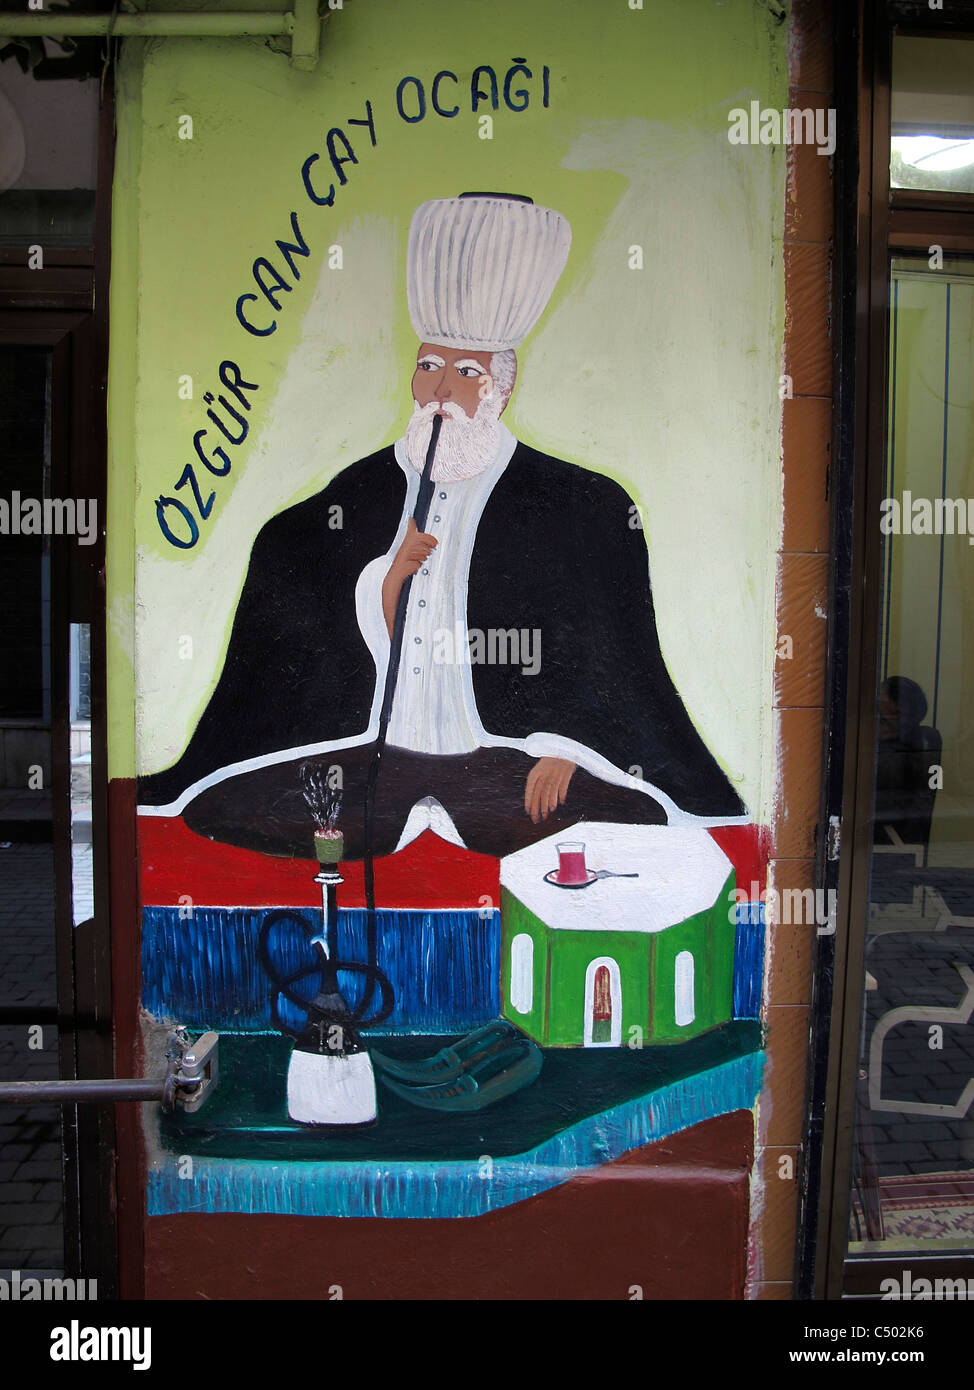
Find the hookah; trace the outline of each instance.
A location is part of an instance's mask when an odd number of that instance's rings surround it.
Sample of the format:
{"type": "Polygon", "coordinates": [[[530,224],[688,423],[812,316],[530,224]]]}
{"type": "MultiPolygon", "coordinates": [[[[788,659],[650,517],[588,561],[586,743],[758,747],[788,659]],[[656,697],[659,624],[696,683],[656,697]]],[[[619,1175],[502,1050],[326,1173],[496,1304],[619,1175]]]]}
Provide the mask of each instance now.
{"type": "Polygon", "coordinates": [[[287,1074],[288,1114],[293,1121],[310,1124],[364,1125],[375,1121],[377,1112],[373,1064],[357,1030],[360,1024],[377,1025],[390,1015],[395,1003],[392,985],[376,964],[339,960],[337,890],[344,880],[338,869],[344,837],[335,829],[342,793],[328,789],[319,769],[304,769],[305,797],[318,823],[314,838],[319,870],[313,881],[320,886],[322,901],[322,930],[316,935],[299,914],[282,908],[265,916],[257,945],[260,963],[274,984],[271,1005],[274,1025],[295,1039],[287,1074]],[[287,975],[280,974],[270,949],[273,927],[284,921],[296,922],[309,937],[315,961],[287,975]],[[338,981],[338,971],[360,973],[382,993],[379,1010],[366,1019],[375,987],[367,988],[357,1007],[349,1007],[338,981]],[[295,1029],[282,1017],[279,1004],[281,996],[308,1015],[303,1029],[295,1029]],[[302,979],[321,973],[317,994],[310,1000],[294,988],[302,979]]]}
{"type": "MultiPolygon", "coordinates": [[[[342,792],[329,788],[319,768],[303,767],[304,795],[317,823],[314,838],[319,871],[314,880],[321,888],[323,929],[317,935],[298,914],[283,908],[266,915],[258,939],[258,959],[272,983],[271,1010],[275,1026],[295,1039],[287,1076],[288,1115],[295,1122],[312,1125],[366,1125],[377,1120],[375,1065],[385,1086],[406,1101],[427,1109],[464,1112],[480,1110],[536,1079],[542,1064],[542,1051],[512,1024],[500,1019],[472,1032],[429,1058],[410,1064],[366,1048],[357,1030],[383,1023],[396,1006],[392,984],[379,966],[374,876],[374,805],[397,680],[412,577],[404,581],[396,609],[377,735],[367,774],[364,829],[364,875],[367,933],[367,962],[339,960],[337,890],[343,879],[338,870],[344,839],[336,827],[342,792]],[[278,967],[270,947],[273,928],[284,921],[296,922],[310,940],[315,961],[285,975],[278,967]],[[348,1005],[339,984],[338,971],[365,976],[363,995],[354,1008],[348,1005]],[[280,997],[307,1014],[303,1029],[293,1029],[280,1013],[280,997]],[[293,987],[313,974],[321,974],[317,993],[311,1001],[293,987]],[[370,1014],[377,989],[380,995],[379,1007],[370,1014]]],[[[432,467],[443,416],[433,416],[430,438],[413,516],[418,532],[425,530],[433,492],[432,467]]]]}

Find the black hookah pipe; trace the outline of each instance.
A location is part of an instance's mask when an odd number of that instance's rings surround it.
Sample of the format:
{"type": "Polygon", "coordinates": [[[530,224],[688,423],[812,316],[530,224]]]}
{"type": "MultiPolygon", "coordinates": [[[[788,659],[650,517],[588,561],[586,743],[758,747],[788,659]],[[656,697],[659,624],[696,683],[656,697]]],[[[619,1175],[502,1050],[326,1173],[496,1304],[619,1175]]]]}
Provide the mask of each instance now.
{"type": "MultiPolygon", "coordinates": [[[[378,945],[374,876],[374,814],[376,790],[382,763],[399,671],[407,610],[413,576],[408,576],[403,583],[398,599],[390,645],[390,650],[377,734],[367,773],[364,813],[364,880],[367,921],[367,958],[371,973],[367,976],[366,993],[362,1004],[367,1008],[377,986],[390,983],[377,967],[378,945]]],[[[438,413],[433,416],[431,434],[412,518],[419,534],[425,530],[433,494],[432,468],[443,417],[438,413]]]]}

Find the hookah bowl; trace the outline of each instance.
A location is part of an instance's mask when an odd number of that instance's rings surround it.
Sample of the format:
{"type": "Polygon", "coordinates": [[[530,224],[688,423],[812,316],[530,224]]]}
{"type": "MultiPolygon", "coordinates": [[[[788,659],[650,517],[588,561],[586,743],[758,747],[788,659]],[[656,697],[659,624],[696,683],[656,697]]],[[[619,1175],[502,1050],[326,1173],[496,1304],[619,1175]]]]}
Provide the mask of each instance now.
{"type": "MultiPolygon", "coordinates": [[[[330,864],[337,866],[343,856],[344,846],[344,837],[341,831],[324,829],[314,831],[314,844],[316,856],[321,865],[330,864]]],[[[320,877],[316,877],[315,882],[325,882],[320,877]]],[[[338,882],[343,882],[339,875],[338,882]]]]}

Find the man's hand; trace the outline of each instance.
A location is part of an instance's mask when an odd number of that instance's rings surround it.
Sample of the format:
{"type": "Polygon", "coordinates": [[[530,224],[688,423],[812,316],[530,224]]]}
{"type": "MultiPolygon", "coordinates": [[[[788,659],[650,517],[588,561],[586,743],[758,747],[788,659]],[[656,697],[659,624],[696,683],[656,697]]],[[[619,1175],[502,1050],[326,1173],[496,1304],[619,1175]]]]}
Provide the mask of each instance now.
{"type": "Polygon", "coordinates": [[[405,579],[416,574],[439,542],[430,534],[418,532],[415,521],[409,518],[406,535],[394,558],[382,586],[382,596],[383,612],[388,632],[391,640],[400,592],[405,579]]]}
{"type": "Polygon", "coordinates": [[[536,824],[565,802],[569,784],[577,765],[573,762],[555,757],[542,757],[532,768],[527,778],[524,801],[525,811],[536,824]]]}

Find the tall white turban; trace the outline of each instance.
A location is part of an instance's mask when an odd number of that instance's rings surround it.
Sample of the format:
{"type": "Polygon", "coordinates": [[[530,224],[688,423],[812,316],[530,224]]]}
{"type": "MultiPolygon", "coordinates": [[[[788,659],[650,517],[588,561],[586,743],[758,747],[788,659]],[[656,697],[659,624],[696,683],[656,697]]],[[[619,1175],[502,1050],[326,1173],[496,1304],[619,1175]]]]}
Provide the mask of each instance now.
{"type": "Polygon", "coordinates": [[[411,222],[407,255],[407,294],[411,323],[420,340],[457,349],[466,348],[492,352],[517,347],[540,319],[564,268],[572,239],[568,221],[558,212],[527,201],[496,194],[475,194],[423,203],[416,211],[411,222]]]}

